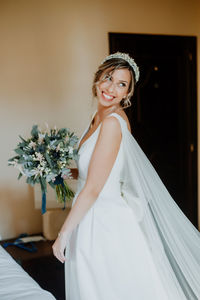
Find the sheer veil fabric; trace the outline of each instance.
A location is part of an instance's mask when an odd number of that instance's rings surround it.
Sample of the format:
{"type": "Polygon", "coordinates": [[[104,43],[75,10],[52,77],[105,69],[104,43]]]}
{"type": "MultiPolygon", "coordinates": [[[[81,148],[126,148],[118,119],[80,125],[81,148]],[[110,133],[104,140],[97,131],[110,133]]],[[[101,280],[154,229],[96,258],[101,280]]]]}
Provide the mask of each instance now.
{"type": "Polygon", "coordinates": [[[120,122],[122,133],[122,145],[125,156],[125,162],[122,175],[121,182],[123,196],[125,200],[132,209],[151,249],[152,256],[161,279],[168,292],[169,299],[175,300],[179,299],[196,300],[200,299],[200,233],[183,213],[173,199],[158,175],[156,171],[128,129],[125,120],[116,113],[110,114],[116,116],[120,122]]]}

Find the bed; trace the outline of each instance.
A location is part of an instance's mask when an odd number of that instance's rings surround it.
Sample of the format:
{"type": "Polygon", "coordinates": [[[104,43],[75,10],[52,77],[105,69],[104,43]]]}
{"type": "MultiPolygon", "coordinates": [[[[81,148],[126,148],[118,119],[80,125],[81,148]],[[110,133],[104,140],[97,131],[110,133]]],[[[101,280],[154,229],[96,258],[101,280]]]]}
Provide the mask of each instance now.
{"type": "Polygon", "coordinates": [[[13,258],[0,246],[0,300],[56,300],[56,298],[49,292],[43,289],[25,272],[21,266],[17,264],[13,258]]]}

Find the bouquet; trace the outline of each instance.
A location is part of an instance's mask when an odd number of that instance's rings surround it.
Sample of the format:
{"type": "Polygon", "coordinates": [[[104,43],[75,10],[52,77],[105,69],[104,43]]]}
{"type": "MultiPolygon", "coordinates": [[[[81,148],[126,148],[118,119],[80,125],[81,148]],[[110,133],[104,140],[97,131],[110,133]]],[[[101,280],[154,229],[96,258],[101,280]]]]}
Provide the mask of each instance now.
{"type": "Polygon", "coordinates": [[[38,125],[33,125],[31,132],[31,138],[25,139],[19,136],[21,140],[18,144],[16,149],[14,150],[17,155],[8,160],[8,164],[18,168],[20,172],[18,178],[19,179],[23,176],[27,176],[26,182],[33,186],[37,183],[40,184],[42,193],[42,213],[46,213],[46,201],[47,183],[56,190],[57,198],[59,202],[63,202],[65,207],[66,200],[70,200],[74,197],[74,193],[63,179],[72,178],[69,167],[72,160],[78,160],[78,151],[75,147],[78,140],[77,136],[67,128],[56,129],[56,128],[48,130],[48,126],[46,131],[42,132],[38,127],[38,125]]]}

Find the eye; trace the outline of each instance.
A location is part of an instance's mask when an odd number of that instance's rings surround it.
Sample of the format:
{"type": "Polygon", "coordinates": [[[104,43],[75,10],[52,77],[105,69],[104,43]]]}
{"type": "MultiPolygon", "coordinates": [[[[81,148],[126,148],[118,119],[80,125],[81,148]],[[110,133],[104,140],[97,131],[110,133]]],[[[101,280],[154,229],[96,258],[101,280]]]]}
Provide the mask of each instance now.
{"type": "Polygon", "coordinates": [[[126,87],[126,84],[123,82],[122,82],[118,84],[120,85],[118,86],[122,87],[126,87]]]}

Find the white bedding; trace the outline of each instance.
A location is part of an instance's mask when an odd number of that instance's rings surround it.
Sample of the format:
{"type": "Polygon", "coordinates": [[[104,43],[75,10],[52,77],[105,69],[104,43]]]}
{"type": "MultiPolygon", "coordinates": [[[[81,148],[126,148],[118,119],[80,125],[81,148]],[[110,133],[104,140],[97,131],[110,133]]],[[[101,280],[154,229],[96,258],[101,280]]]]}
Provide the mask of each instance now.
{"type": "Polygon", "coordinates": [[[23,270],[21,266],[17,264],[13,258],[0,246],[0,300],[55,300],[55,297],[49,292],[43,289],[23,270]]]}

